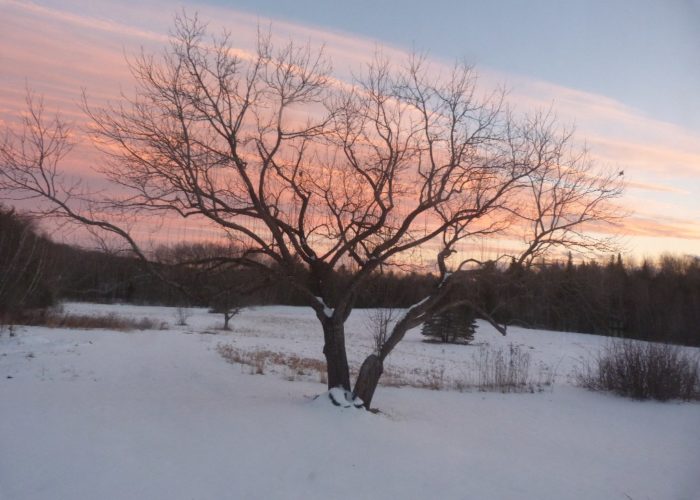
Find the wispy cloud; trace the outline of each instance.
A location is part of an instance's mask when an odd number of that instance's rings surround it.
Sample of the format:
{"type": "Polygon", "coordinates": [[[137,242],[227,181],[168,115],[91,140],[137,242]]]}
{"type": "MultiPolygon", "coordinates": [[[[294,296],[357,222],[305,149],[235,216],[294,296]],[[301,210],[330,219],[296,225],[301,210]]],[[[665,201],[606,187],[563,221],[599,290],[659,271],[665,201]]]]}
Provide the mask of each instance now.
{"type": "Polygon", "coordinates": [[[696,221],[667,216],[662,220],[636,216],[630,216],[625,223],[625,231],[628,236],[639,236],[668,237],[695,240],[700,240],[700,227],[696,221]]]}
{"type": "Polygon", "coordinates": [[[665,184],[645,182],[627,182],[625,186],[629,189],[635,189],[643,191],[647,191],[663,193],[670,193],[682,195],[690,195],[691,193],[689,190],[665,184]]]}
{"type": "Polygon", "coordinates": [[[68,10],[54,8],[28,1],[10,0],[0,0],[0,4],[3,4],[18,11],[33,14],[34,19],[49,19],[56,23],[69,24],[74,26],[92,30],[98,30],[111,33],[116,34],[122,37],[126,36],[141,39],[147,39],[159,42],[167,42],[168,38],[166,34],[140,29],[115,21],[77,14],[68,10]]]}
{"type": "MultiPolygon", "coordinates": [[[[143,4],[132,2],[96,5],[82,0],[49,0],[40,3],[0,0],[0,15],[3,19],[0,58],[0,121],[10,123],[23,107],[25,82],[46,96],[47,107],[60,107],[66,118],[79,123],[84,120],[77,106],[81,89],[85,88],[91,99],[98,104],[116,96],[122,88],[129,93],[131,80],[124,54],[132,54],[144,47],[148,50],[158,49],[168,40],[167,33],[175,10],[168,2],[143,4]]],[[[528,78],[521,75],[505,74],[479,67],[485,86],[505,82],[511,90],[510,99],[518,109],[553,108],[564,122],[575,122],[580,136],[585,138],[596,160],[624,171],[630,188],[625,203],[637,213],[625,223],[629,234],[698,240],[698,230],[691,227],[700,220],[700,200],[692,194],[700,176],[700,137],[694,132],[657,120],[607,97],[528,78]],[[664,213],[655,212],[660,205],[671,206],[675,203],[688,218],[670,222],[664,213]]],[[[277,37],[307,41],[316,47],[323,44],[340,78],[348,78],[370,59],[379,46],[375,40],[274,19],[273,30],[277,37]]],[[[233,33],[242,50],[253,50],[258,26],[266,27],[270,20],[224,7],[197,5],[203,20],[212,20],[212,27],[225,26],[233,33]]],[[[405,57],[400,47],[385,46],[380,50],[389,58],[405,57]]],[[[85,171],[89,162],[77,157],[74,161],[76,171],[85,171]]],[[[437,70],[447,68],[447,62],[434,59],[437,70]]]]}

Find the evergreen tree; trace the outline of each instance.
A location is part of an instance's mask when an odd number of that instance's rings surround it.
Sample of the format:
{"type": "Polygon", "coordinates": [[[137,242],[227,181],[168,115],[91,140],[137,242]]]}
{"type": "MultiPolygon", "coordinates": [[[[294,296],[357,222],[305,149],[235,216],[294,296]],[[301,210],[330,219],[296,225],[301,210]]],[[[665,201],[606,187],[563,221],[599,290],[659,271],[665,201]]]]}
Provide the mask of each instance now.
{"type": "Polygon", "coordinates": [[[473,309],[467,306],[458,306],[441,312],[430,317],[423,325],[421,333],[432,340],[447,343],[463,343],[468,344],[473,340],[476,328],[476,318],[473,309]]]}

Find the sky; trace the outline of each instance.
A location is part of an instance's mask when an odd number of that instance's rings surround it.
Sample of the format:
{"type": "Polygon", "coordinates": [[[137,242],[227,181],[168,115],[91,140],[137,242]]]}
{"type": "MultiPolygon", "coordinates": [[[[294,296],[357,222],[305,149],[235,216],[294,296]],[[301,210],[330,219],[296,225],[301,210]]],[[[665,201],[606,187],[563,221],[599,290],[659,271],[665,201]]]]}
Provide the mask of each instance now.
{"type": "MultiPolygon", "coordinates": [[[[520,110],[553,108],[562,122],[576,125],[578,137],[587,144],[597,162],[624,171],[628,186],[622,204],[631,214],[620,229],[627,255],[653,256],[666,251],[700,256],[700,0],[472,1],[370,1],[336,2],[253,0],[166,2],[47,0],[32,2],[0,0],[0,125],[14,123],[24,105],[23,98],[27,86],[44,95],[47,109],[60,108],[62,115],[79,126],[86,120],[77,106],[82,88],[94,103],[115,97],[132,86],[125,58],[141,50],[156,51],[167,41],[167,32],[178,9],[196,12],[214,28],[225,26],[231,30],[235,43],[245,50],[253,47],[257,25],[271,25],[275,35],[325,45],[337,75],[347,77],[380,47],[388,56],[398,58],[409,50],[426,51],[437,68],[459,58],[475,65],[485,87],[506,84],[511,102],[520,110]]],[[[97,158],[87,145],[79,144],[70,167],[89,179],[93,178],[86,165],[97,158]]]]}

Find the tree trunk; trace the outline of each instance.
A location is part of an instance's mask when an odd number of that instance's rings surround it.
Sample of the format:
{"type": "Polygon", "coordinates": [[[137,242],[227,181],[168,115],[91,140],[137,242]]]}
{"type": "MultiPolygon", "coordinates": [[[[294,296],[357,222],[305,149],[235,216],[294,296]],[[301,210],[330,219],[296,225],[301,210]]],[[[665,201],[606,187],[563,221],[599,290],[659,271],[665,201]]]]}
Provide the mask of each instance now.
{"type": "Polygon", "coordinates": [[[345,345],[344,324],[341,322],[328,319],[323,321],[324,341],[324,347],[323,351],[326,359],[327,367],[327,376],[328,388],[341,387],[350,392],[350,377],[345,345]]]}
{"type": "Polygon", "coordinates": [[[377,354],[372,354],[366,358],[362,365],[358,375],[353,394],[356,397],[361,399],[365,408],[369,410],[372,399],[376,388],[383,372],[383,361],[377,354]]]}
{"type": "Polygon", "coordinates": [[[411,327],[415,326],[415,317],[422,314],[422,310],[414,307],[409,310],[393,327],[391,333],[384,343],[379,353],[368,356],[364,361],[357,379],[355,387],[354,396],[363,400],[364,407],[369,410],[372,399],[377,386],[383,372],[383,361],[390,353],[411,327]]]}

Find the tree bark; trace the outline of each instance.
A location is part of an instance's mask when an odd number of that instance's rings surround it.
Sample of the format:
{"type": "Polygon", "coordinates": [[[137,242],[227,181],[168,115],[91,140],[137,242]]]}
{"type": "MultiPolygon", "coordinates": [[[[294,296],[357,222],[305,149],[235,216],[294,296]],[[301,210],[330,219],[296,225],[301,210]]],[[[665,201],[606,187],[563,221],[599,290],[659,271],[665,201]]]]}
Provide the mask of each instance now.
{"type": "Polygon", "coordinates": [[[405,335],[408,330],[421,322],[416,319],[422,317],[432,301],[425,300],[417,305],[410,308],[402,318],[393,327],[391,333],[384,343],[379,353],[370,355],[365,359],[358,375],[355,387],[354,395],[363,400],[364,406],[369,411],[374,393],[383,372],[383,362],[398,343],[405,335]]]}
{"type": "Polygon", "coordinates": [[[324,341],[324,346],[323,351],[326,359],[327,367],[327,376],[328,388],[341,387],[350,392],[350,377],[345,345],[344,326],[342,322],[329,318],[323,321],[324,341]]]}
{"type": "Polygon", "coordinates": [[[354,390],[353,395],[363,401],[363,405],[368,411],[375,391],[383,371],[383,360],[377,354],[372,354],[366,358],[362,365],[358,375],[354,390]]]}

